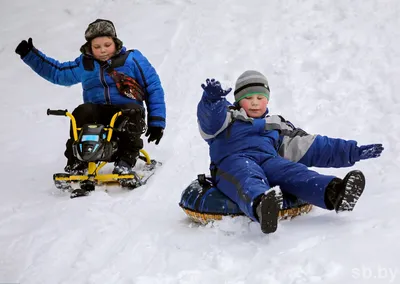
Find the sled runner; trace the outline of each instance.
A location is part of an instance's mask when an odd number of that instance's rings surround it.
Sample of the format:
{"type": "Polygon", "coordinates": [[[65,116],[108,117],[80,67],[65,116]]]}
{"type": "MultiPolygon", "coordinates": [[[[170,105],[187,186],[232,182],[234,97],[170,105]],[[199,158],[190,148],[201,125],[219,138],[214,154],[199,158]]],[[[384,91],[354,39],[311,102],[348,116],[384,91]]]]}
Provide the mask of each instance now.
{"type": "Polygon", "coordinates": [[[108,126],[100,124],[84,124],[82,128],[78,128],[74,116],[66,110],[52,110],[48,109],[46,114],[58,116],[68,116],[71,121],[74,141],[73,146],[73,152],[75,157],[82,161],[88,162],[87,174],[72,175],[67,173],[57,173],[53,175],[54,184],[59,189],[71,192],[71,198],[88,195],[91,192],[95,190],[96,185],[105,184],[116,184],[128,189],[134,189],[146,183],[149,178],[153,175],[155,170],[161,163],[151,159],[148,153],[143,149],[140,150],[139,160],[145,162],[140,172],[134,172],[131,174],[120,174],[100,173],[100,171],[108,162],[113,162],[118,154],[118,141],[112,140],[113,131],[119,131],[113,127],[118,117],[124,114],[124,110],[114,114],[108,126]],[[74,189],[73,184],[78,184],[79,188],[74,189]]]}
{"type": "MultiPolygon", "coordinates": [[[[211,221],[220,220],[225,216],[230,216],[232,217],[245,215],[236,204],[219,190],[213,183],[210,177],[203,174],[199,174],[197,179],[192,182],[182,193],[179,205],[191,220],[205,225],[211,221]]],[[[293,196],[285,193],[283,195],[283,206],[279,213],[279,220],[282,220],[309,213],[312,209],[312,205],[293,196]]]]}

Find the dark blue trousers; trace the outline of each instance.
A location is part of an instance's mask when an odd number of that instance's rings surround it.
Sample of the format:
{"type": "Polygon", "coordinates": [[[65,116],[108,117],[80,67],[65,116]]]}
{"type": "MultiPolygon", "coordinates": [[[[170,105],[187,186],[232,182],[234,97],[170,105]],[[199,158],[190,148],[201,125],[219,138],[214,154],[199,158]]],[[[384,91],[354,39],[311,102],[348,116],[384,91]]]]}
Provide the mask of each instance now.
{"type": "Polygon", "coordinates": [[[292,162],[279,156],[263,155],[257,154],[252,155],[236,154],[226,158],[217,166],[216,183],[217,187],[226,195],[235,202],[244,213],[253,220],[257,220],[254,215],[253,202],[256,198],[267,191],[272,187],[279,186],[282,191],[289,193],[305,201],[322,208],[327,208],[324,201],[325,189],[329,183],[335,176],[322,175],[309,169],[303,164],[292,162]]]}

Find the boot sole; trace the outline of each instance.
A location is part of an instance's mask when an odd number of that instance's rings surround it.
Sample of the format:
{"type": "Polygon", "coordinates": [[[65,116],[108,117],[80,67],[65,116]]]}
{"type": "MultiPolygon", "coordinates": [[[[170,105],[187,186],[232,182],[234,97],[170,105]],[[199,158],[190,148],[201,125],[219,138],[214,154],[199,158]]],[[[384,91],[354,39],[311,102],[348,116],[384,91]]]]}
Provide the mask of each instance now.
{"type": "Polygon", "coordinates": [[[365,187],[365,177],[361,171],[353,171],[348,173],[344,179],[346,183],[344,190],[343,197],[338,205],[336,210],[337,212],[348,211],[352,211],[363,192],[365,187]]]}
{"type": "Polygon", "coordinates": [[[280,205],[282,201],[279,197],[279,195],[274,189],[272,191],[266,194],[262,201],[261,206],[261,221],[260,225],[263,233],[267,234],[275,232],[277,230],[279,214],[280,209],[280,205]]]}
{"type": "Polygon", "coordinates": [[[89,195],[91,191],[84,190],[84,189],[79,188],[74,190],[71,193],[70,197],[71,199],[79,197],[87,196],[89,195]]]}

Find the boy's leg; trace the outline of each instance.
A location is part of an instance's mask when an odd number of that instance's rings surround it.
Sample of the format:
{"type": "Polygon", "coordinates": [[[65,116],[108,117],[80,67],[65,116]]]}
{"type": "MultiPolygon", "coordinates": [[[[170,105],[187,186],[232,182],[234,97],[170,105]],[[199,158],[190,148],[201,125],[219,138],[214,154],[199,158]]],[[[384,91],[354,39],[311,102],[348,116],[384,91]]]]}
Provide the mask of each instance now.
{"type": "Polygon", "coordinates": [[[144,109],[142,106],[135,104],[128,104],[124,105],[120,105],[116,106],[121,110],[131,110],[118,120],[116,125],[120,130],[118,133],[119,140],[120,138],[119,145],[118,158],[114,172],[119,174],[126,173],[130,173],[135,165],[137,160],[139,156],[139,152],[143,147],[143,141],[140,136],[145,132],[146,127],[144,113],[144,109]]]}
{"type": "Polygon", "coordinates": [[[310,170],[303,164],[292,162],[278,156],[279,157],[272,157],[264,162],[261,166],[265,173],[267,178],[269,181],[271,186],[280,186],[281,190],[296,196],[301,199],[322,208],[329,209],[325,201],[325,192],[328,185],[332,180],[336,178],[335,176],[322,175],[314,171],[310,170]]]}
{"type": "Polygon", "coordinates": [[[345,211],[352,211],[359,198],[363,192],[365,185],[365,178],[361,171],[350,171],[343,180],[334,176],[326,176],[310,170],[305,166],[299,163],[295,163],[279,157],[268,159],[262,166],[271,185],[272,186],[280,186],[283,192],[287,192],[305,201],[325,209],[331,210],[335,209],[336,212],[345,211]]]}
{"type": "MultiPolygon", "coordinates": [[[[259,221],[255,211],[258,204],[262,201],[262,197],[268,195],[264,195],[270,188],[269,184],[262,169],[251,159],[240,156],[231,156],[226,158],[218,165],[215,178],[218,189],[235,202],[244,213],[250,218],[255,221],[259,221]]],[[[280,208],[276,207],[277,211],[277,215],[280,208]]],[[[268,205],[263,209],[268,209],[268,205]]],[[[275,191],[273,195],[275,199],[275,191]]],[[[266,200],[269,201],[276,201],[274,200],[266,200]]]]}

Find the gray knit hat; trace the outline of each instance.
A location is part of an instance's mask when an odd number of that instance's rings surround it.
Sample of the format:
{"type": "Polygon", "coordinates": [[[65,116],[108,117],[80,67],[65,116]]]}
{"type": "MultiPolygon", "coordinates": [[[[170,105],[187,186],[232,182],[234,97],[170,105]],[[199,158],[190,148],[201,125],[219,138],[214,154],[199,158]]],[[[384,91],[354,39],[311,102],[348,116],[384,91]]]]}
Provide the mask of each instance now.
{"type": "Polygon", "coordinates": [[[111,21],[103,19],[97,19],[97,20],[89,24],[85,32],[85,38],[87,42],[81,47],[81,52],[84,53],[90,53],[90,41],[95,38],[97,37],[106,36],[112,37],[115,43],[117,52],[121,50],[123,44],[122,41],[117,38],[117,35],[116,30],[114,25],[111,21]]]}
{"type": "Polygon", "coordinates": [[[267,79],[264,75],[257,71],[252,70],[248,70],[243,73],[239,77],[236,82],[234,95],[236,103],[243,99],[252,95],[256,94],[260,94],[265,96],[269,100],[270,91],[267,79]]]}

